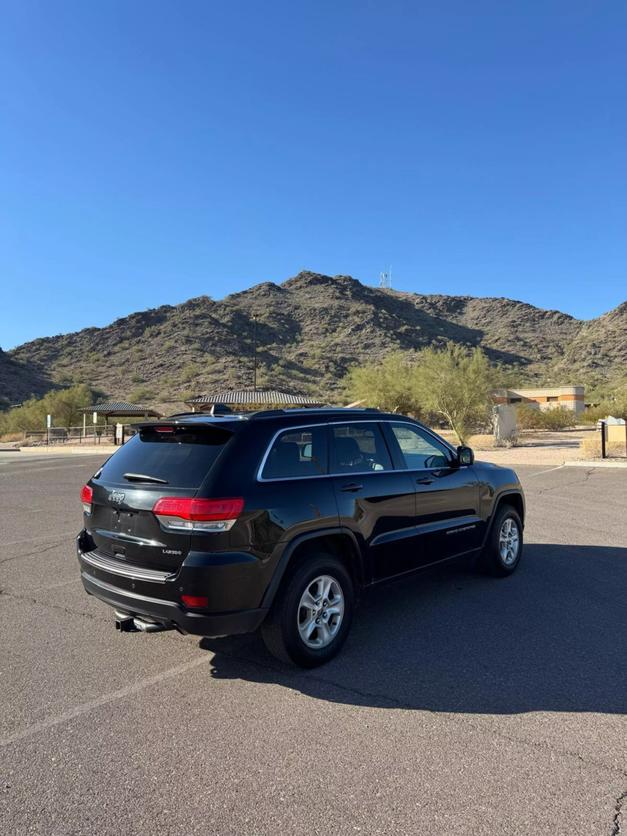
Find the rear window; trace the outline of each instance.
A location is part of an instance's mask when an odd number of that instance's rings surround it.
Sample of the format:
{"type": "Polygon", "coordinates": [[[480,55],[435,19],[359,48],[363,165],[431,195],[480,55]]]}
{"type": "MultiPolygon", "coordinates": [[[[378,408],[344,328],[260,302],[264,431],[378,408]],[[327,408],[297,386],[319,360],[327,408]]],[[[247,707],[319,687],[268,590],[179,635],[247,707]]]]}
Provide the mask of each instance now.
{"type": "Polygon", "coordinates": [[[333,426],[330,455],[331,459],[331,472],[337,474],[354,472],[363,473],[373,471],[392,470],[392,463],[380,429],[377,424],[369,422],[333,426]]]}
{"type": "Polygon", "coordinates": [[[174,487],[198,489],[227,442],[233,434],[224,428],[212,427],[180,426],[175,427],[163,427],[159,431],[153,428],[143,429],[118,450],[104,465],[97,478],[107,481],[126,484],[167,484],[174,487]],[[155,483],[124,479],[126,474],[144,475],[163,482],[155,483]]]}

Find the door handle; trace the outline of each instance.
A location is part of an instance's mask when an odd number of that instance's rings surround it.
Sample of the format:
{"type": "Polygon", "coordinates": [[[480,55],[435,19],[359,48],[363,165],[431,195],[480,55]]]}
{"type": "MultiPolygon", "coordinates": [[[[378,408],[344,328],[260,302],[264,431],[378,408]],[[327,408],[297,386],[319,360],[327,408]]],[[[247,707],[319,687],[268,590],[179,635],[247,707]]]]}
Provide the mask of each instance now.
{"type": "Polygon", "coordinates": [[[340,489],[343,492],[357,492],[363,488],[363,484],[354,482],[343,485],[340,489]]]}
{"type": "Polygon", "coordinates": [[[430,477],[422,477],[424,478],[420,478],[416,479],[416,484],[423,485],[429,485],[433,483],[434,479],[430,477]]]}

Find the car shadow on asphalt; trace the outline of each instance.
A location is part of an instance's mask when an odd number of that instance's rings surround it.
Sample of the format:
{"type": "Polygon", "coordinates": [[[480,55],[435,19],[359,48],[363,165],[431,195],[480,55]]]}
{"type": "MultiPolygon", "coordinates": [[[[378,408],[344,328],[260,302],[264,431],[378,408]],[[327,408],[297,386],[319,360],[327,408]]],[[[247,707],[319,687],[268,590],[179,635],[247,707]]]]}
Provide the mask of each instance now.
{"type": "Polygon", "coordinates": [[[356,705],[437,711],[500,714],[541,711],[621,713],[627,712],[627,683],[624,660],[627,613],[624,596],[627,585],[627,548],[541,544],[527,544],[521,568],[510,578],[494,579],[478,575],[461,566],[446,566],[366,592],[357,611],[349,638],[340,654],[327,665],[307,672],[280,664],[266,650],[259,635],[201,640],[200,646],[214,653],[211,675],[215,678],[272,683],[299,690],[313,698],[356,705]]]}

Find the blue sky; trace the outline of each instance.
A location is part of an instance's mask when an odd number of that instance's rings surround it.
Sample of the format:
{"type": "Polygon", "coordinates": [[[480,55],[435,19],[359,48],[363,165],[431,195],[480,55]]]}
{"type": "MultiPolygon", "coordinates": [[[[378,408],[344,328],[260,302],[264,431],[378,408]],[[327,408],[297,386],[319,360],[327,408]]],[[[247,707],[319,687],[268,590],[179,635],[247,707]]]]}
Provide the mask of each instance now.
{"type": "Polygon", "coordinates": [[[624,2],[414,2],[210,2],[1,0],[0,66],[0,345],[6,349],[29,339],[107,323],[130,312],[203,294],[218,298],[264,280],[281,281],[305,268],[332,274],[347,273],[374,284],[381,269],[392,263],[395,288],[423,292],[507,296],[588,318],[612,308],[627,296],[627,7],[624,2]]]}

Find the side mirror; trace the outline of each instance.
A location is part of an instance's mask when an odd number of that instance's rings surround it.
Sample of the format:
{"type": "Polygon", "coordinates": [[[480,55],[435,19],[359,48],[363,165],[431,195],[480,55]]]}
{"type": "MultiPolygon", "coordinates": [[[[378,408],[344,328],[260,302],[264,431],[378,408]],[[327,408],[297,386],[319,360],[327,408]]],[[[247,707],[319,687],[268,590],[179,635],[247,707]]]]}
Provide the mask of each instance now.
{"type": "Polygon", "coordinates": [[[470,447],[466,446],[457,446],[457,452],[458,462],[460,466],[471,466],[474,462],[474,452],[470,447]]]}

